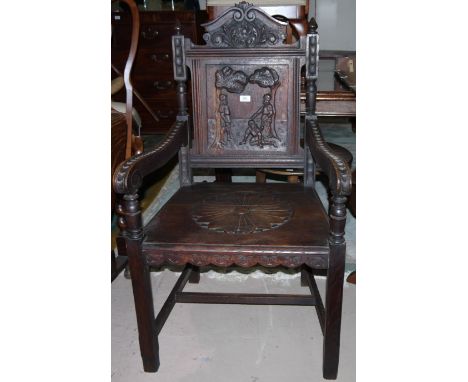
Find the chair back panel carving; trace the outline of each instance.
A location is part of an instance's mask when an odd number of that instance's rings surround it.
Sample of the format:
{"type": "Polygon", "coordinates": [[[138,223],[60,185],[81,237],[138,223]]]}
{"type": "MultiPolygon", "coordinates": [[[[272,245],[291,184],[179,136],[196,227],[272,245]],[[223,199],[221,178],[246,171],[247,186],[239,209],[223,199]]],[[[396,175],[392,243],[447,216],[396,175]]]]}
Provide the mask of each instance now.
{"type": "MultiPolygon", "coordinates": [[[[189,160],[191,167],[252,167],[268,165],[278,167],[302,167],[304,163],[304,154],[300,144],[300,71],[305,62],[305,38],[293,44],[284,44],[286,24],[272,18],[259,9],[243,2],[223,13],[218,19],[204,25],[206,46],[195,45],[187,38],[180,44],[181,36],[174,36],[175,55],[180,64],[190,69],[192,81],[193,133],[189,160]],[[184,53],[181,58],[181,49],[184,53]]],[[[175,66],[176,80],[179,73],[184,74],[175,66]]]]}

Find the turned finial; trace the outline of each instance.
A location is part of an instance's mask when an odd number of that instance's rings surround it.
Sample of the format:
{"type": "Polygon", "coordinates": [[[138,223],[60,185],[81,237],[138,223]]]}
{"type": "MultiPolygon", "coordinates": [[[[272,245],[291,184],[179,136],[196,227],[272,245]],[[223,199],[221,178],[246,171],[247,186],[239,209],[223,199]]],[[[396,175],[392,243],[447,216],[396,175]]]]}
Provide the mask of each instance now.
{"type": "Polygon", "coordinates": [[[181,35],[181,31],[182,27],[180,21],[177,19],[176,18],[175,26],[174,28],[176,32],[176,35],[181,35]]]}
{"type": "Polygon", "coordinates": [[[314,17],[312,17],[309,22],[309,33],[317,33],[318,25],[314,17]]]}

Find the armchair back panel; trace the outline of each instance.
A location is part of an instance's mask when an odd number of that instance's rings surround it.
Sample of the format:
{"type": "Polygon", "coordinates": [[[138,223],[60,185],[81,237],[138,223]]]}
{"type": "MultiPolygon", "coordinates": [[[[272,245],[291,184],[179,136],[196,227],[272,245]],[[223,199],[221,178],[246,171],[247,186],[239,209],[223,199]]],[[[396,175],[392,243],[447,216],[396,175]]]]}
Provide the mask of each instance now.
{"type": "Polygon", "coordinates": [[[241,3],[213,22],[204,25],[206,32],[204,38],[207,44],[203,46],[195,45],[188,39],[178,36],[173,36],[175,79],[186,79],[185,66],[190,69],[192,82],[193,129],[188,159],[190,167],[304,167],[304,151],[300,145],[300,80],[301,69],[305,64],[305,38],[291,45],[283,44],[286,33],[286,24],[278,21],[246,3],[241,3]],[[179,63],[185,67],[177,67],[177,57],[179,63]]]}

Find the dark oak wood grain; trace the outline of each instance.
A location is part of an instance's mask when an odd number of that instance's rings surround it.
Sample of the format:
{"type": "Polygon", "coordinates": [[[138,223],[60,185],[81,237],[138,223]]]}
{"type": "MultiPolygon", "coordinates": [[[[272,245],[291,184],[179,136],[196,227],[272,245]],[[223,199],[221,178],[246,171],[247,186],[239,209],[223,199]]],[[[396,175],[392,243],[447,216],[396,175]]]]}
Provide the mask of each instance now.
{"type": "Polygon", "coordinates": [[[318,34],[316,20],[311,20],[308,33],[289,45],[287,41],[286,23],[277,20],[249,4],[242,1],[205,25],[204,45],[194,44],[179,27],[172,37],[173,69],[177,95],[177,113],[173,127],[161,144],[150,152],[132,157],[117,168],[113,178],[115,192],[126,194],[120,210],[121,239],[129,256],[140,338],[140,347],[145,371],[156,371],[159,365],[157,338],[175,303],[295,304],[315,306],[323,334],[323,376],[328,379],[335,379],[338,373],[345,248],[346,200],[351,191],[351,172],[346,160],[337,155],[323,139],[317,119],[318,34]],[[256,266],[296,268],[303,271],[302,283],[309,286],[311,296],[182,292],[187,281],[200,282],[199,266],[229,267],[233,265],[246,268],[256,266]],[[247,167],[303,168],[304,184],[209,183],[193,184],[192,169],[198,167],[218,168],[247,167]],[[179,149],[179,171],[181,187],[143,229],[137,194],[143,177],[159,168],[176,154],[179,149]],[[148,267],[166,264],[186,266],[158,316],[154,317],[148,267]],[[317,166],[328,176],[331,199],[329,210],[325,210],[314,189],[314,177],[317,166]],[[301,72],[304,65],[306,78],[305,139],[301,146],[300,104],[301,72]],[[328,276],[324,304],[312,275],[311,269],[325,270],[328,276]],[[189,106],[187,85],[191,73],[192,115],[189,106]]]}

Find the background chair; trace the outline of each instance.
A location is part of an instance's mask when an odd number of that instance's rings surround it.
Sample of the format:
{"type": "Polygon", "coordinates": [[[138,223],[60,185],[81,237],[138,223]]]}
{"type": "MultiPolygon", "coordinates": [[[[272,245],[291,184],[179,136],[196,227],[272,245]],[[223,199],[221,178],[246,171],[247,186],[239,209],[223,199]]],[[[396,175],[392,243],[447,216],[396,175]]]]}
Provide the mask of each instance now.
{"type": "MultiPolygon", "coordinates": [[[[133,63],[136,53],[138,45],[139,25],[139,15],[138,10],[133,0],[121,0],[129,6],[132,16],[132,35],[129,53],[125,67],[125,75],[113,80],[111,86],[111,94],[114,94],[124,87],[126,91],[126,104],[112,103],[111,112],[111,177],[118,165],[126,159],[130,158],[132,154],[139,154],[143,152],[143,144],[139,134],[140,130],[139,125],[136,136],[133,130],[133,119],[142,122],[138,114],[133,107],[133,91],[130,76],[133,63]]],[[[116,255],[113,249],[111,252],[111,281],[113,281],[124,268],[127,264],[127,257],[120,254],[116,255]]],[[[111,213],[120,208],[117,197],[111,186],[111,213]]]]}
{"type": "MultiPolygon", "coordinates": [[[[133,134],[132,144],[134,151],[141,152],[143,151],[142,147],[138,147],[138,145],[142,145],[141,136],[142,120],[137,110],[133,106],[132,110],[133,134]],[[134,138],[137,137],[137,139],[134,138]]],[[[123,76],[119,76],[111,80],[111,95],[113,95],[120,92],[125,86],[124,80],[123,76]]],[[[111,101],[111,108],[116,111],[125,115],[126,111],[126,103],[115,101],[111,101]]]]}
{"type": "Polygon", "coordinates": [[[285,44],[287,24],[275,19],[244,1],[222,13],[216,20],[204,25],[206,46],[197,46],[178,32],[172,39],[174,61],[174,78],[178,84],[178,113],[176,121],[163,142],[154,149],[131,158],[120,165],[113,177],[115,191],[123,195],[123,203],[118,212],[120,229],[119,252],[128,254],[138,326],[140,349],[145,372],[156,372],[160,366],[158,336],[176,302],[195,303],[214,303],[298,305],[314,306],[323,332],[323,376],[329,380],[337,377],[339,359],[342,295],[346,246],[344,236],[346,217],[346,200],[351,191],[351,172],[346,162],[335,154],[323,139],[315,113],[318,67],[318,35],[315,20],[311,21],[308,34],[293,44],[285,44]],[[187,282],[199,283],[199,266],[221,267],[238,266],[247,268],[259,265],[270,267],[283,266],[301,271],[302,284],[309,287],[311,295],[272,294],[191,293],[182,291],[187,282]],[[181,187],[147,226],[143,227],[137,193],[144,177],[160,168],[178,152],[179,172],[181,187]],[[303,168],[304,180],[302,184],[275,183],[257,184],[193,183],[192,168],[303,168]],[[181,265],[185,268],[158,315],[155,317],[149,267],[164,264],[181,265]],[[331,202],[327,213],[315,190],[315,164],[328,176],[331,202]],[[303,65],[306,73],[306,109],[304,147],[300,143],[300,78],[303,65]],[[327,275],[325,299],[323,303],[313,276],[313,269],[324,270],[327,275]],[[189,68],[192,80],[193,117],[188,116],[186,85],[189,68]]]}

